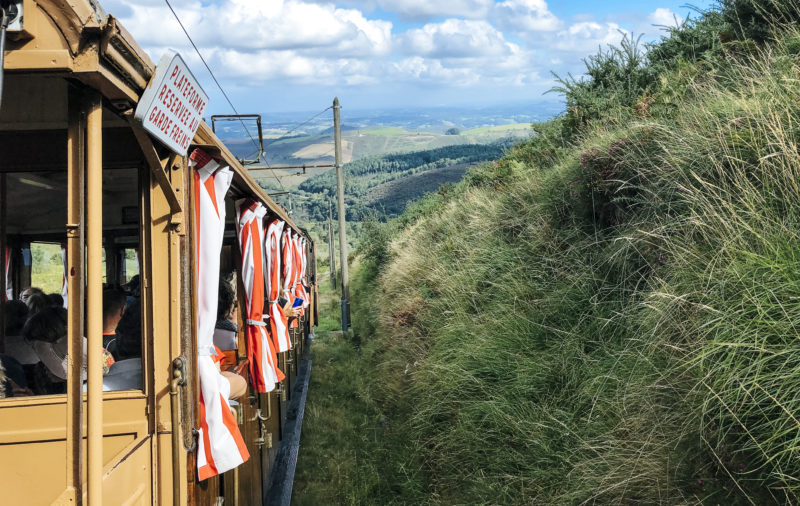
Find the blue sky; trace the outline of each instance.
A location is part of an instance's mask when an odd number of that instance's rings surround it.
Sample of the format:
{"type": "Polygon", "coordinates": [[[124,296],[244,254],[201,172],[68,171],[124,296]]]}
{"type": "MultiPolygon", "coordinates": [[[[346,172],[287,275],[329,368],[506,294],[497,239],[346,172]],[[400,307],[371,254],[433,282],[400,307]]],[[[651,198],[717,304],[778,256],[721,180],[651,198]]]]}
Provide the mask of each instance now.
{"type": "MultiPolygon", "coordinates": [[[[345,108],[370,109],[416,106],[426,107],[533,103],[558,97],[542,94],[553,85],[551,71],[582,73],[581,59],[605,45],[619,42],[622,31],[644,34],[646,40],[658,39],[661,30],[653,25],[678,23],[692,12],[682,1],[664,0],[623,1],[553,0],[308,0],[170,0],[173,6],[240,113],[283,111],[317,111],[327,106],[336,94],[345,108]]],[[[162,0],[100,0],[106,10],[117,16],[155,61],[169,48],[180,51],[211,98],[209,113],[232,112],[162,0]]],[[[713,4],[713,0],[692,2],[702,9],[713,4]]]]}

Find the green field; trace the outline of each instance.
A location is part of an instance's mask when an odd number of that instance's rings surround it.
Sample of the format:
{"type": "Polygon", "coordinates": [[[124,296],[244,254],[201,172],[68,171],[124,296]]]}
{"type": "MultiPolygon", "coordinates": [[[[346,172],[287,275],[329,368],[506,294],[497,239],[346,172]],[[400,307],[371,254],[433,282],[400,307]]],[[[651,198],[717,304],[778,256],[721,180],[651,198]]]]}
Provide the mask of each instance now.
{"type": "MultiPolygon", "coordinates": [[[[40,288],[46,293],[61,293],[64,274],[64,270],[60,245],[52,243],[31,243],[31,286],[40,288]]],[[[126,268],[126,282],[139,271],[138,264],[131,249],[125,260],[126,268]]],[[[103,250],[103,282],[106,282],[105,257],[105,250],[103,250]]]]}

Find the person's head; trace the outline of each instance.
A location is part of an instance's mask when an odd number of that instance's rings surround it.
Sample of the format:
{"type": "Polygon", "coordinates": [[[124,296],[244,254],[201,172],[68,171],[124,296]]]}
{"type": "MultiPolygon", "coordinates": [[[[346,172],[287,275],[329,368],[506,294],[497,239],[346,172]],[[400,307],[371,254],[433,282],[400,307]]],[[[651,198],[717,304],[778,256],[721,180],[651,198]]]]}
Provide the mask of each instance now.
{"type": "Polygon", "coordinates": [[[141,292],[140,289],[140,278],[139,274],[135,274],[137,275],[132,276],[126,285],[122,286],[128,295],[135,297],[139,297],[141,292]]]}
{"type": "Polygon", "coordinates": [[[62,295],[59,293],[49,293],[51,294],[47,294],[48,300],[49,300],[51,305],[59,307],[63,307],[64,303],[64,299],[62,295]]]}
{"type": "Polygon", "coordinates": [[[26,321],[28,313],[28,308],[26,304],[18,300],[10,300],[5,302],[5,336],[14,336],[19,335],[26,321]]]}
{"type": "Polygon", "coordinates": [[[217,320],[228,319],[232,313],[236,299],[236,292],[234,282],[234,273],[228,273],[230,274],[221,275],[219,282],[218,307],[218,313],[217,320]]]}
{"type": "Polygon", "coordinates": [[[137,299],[128,306],[118,324],[116,330],[119,336],[117,346],[118,354],[120,359],[141,356],[142,337],[141,324],[141,304],[140,299],[137,299]]]}
{"type": "Polygon", "coordinates": [[[103,315],[104,327],[109,328],[116,328],[125,311],[126,303],[126,297],[125,293],[118,289],[112,288],[108,288],[103,291],[103,315]]]}
{"type": "Polygon", "coordinates": [[[35,287],[29,287],[25,289],[20,293],[20,299],[23,303],[27,303],[29,297],[35,294],[40,294],[44,295],[44,291],[39,288],[35,287]]]}
{"type": "Polygon", "coordinates": [[[53,343],[67,335],[67,310],[61,307],[54,307],[50,306],[41,310],[29,317],[22,329],[22,336],[29,341],[41,341],[53,343]]]}
{"type": "Polygon", "coordinates": [[[26,304],[29,310],[29,316],[51,306],[50,300],[46,294],[40,292],[38,293],[34,293],[27,297],[26,304]]]}

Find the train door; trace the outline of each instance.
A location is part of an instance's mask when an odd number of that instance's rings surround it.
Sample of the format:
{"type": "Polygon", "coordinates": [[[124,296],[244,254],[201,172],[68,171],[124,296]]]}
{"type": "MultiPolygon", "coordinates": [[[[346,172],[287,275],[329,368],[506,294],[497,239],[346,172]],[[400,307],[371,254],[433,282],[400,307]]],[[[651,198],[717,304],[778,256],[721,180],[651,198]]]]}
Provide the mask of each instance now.
{"type": "Polygon", "coordinates": [[[19,373],[15,378],[18,386],[0,404],[0,484],[4,484],[4,503],[21,504],[75,503],[87,492],[87,461],[92,459],[102,466],[102,490],[106,504],[150,504],[153,500],[153,451],[156,447],[153,413],[153,378],[142,371],[153,371],[152,354],[144,353],[142,343],[154,339],[148,330],[148,315],[141,311],[138,324],[144,334],[126,336],[131,353],[113,362],[111,354],[85,353],[86,347],[101,342],[103,282],[102,264],[103,230],[109,242],[126,242],[136,250],[142,237],[145,199],[139,189],[143,174],[141,153],[126,123],[103,106],[100,94],[55,76],[18,74],[6,76],[3,107],[0,113],[0,143],[5,147],[0,168],[0,241],[14,254],[16,270],[11,277],[12,295],[27,295],[26,304],[18,300],[1,301],[0,310],[6,316],[15,305],[25,313],[15,326],[4,325],[1,330],[3,358],[19,373]],[[87,405],[86,378],[103,369],[100,405],[87,405]],[[101,446],[87,447],[87,420],[99,413],[101,446]],[[34,280],[44,290],[41,295],[28,289],[34,280]],[[104,363],[88,367],[88,358],[99,356],[104,363]]]}

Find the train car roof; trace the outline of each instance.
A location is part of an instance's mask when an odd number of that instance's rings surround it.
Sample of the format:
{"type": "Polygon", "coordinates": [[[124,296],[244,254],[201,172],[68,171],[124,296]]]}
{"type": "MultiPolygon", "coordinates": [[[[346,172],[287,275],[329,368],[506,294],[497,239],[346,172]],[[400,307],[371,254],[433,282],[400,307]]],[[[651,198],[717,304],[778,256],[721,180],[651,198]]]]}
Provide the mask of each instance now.
{"type": "MultiPolygon", "coordinates": [[[[107,105],[121,114],[134,108],[155,71],[155,65],[133,37],[111,13],[107,13],[96,0],[24,0],[24,26],[22,32],[10,33],[6,48],[5,69],[9,75],[33,73],[60,75],[67,78],[78,80],[102,93],[107,105]]],[[[237,159],[214,133],[209,125],[203,120],[194,138],[192,147],[199,147],[231,167],[234,173],[232,189],[234,196],[250,196],[262,201],[271,212],[285,221],[298,233],[303,232],[291,219],[286,211],[269,197],[237,159]]]]}

